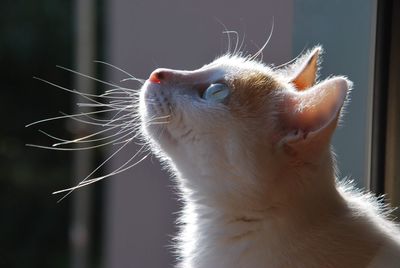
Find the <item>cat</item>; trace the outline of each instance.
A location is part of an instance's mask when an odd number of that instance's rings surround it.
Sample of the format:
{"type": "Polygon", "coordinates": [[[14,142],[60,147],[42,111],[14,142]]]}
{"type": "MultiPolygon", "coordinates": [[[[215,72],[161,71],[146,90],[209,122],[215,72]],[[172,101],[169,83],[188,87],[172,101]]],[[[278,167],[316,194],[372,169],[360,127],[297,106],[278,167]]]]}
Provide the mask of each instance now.
{"type": "Polygon", "coordinates": [[[166,165],[174,175],[183,203],[180,221],[181,230],[176,239],[179,268],[268,267],[272,268],[295,267],[353,268],[358,267],[400,267],[400,233],[397,225],[389,219],[387,209],[370,194],[356,190],[348,183],[338,181],[335,162],[330,143],[352,86],[351,82],[344,76],[332,76],[320,82],[318,78],[322,48],[318,46],[305,53],[294,62],[281,67],[267,66],[253,56],[243,56],[239,53],[225,55],[194,71],[184,71],[160,68],[153,71],[140,90],[139,110],[143,135],[150,144],[153,151],[166,165]]]}

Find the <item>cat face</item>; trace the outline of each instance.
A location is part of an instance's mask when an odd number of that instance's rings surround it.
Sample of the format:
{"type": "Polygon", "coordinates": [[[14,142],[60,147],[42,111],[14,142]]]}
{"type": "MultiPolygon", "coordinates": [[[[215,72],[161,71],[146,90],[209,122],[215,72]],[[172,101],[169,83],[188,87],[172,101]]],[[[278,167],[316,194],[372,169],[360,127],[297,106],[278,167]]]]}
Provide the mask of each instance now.
{"type": "MultiPolygon", "coordinates": [[[[274,92],[284,87],[284,82],[266,66],[260,63],[237,57],[223,57],[197,70],[191,71],[182,71],[163,69],[156,69],[142,88],[140,107],[144,131],[161,150],[176,162],[185,162],[190,159],[195,163],[201,163],[208,159],[220,159],[213,162],[229,162],[233,155],[244,155],[252,147],[249,143],[268,135],[268,124],[272,123],[271,112],[273,104],[274,92]]],[[[213,165],[202,163],[209,167],[213,165]]]]}
{"type": "Polygon", "coordinates": [[[158,152],[172,161],[180,172],[202,174],[206,176],[216,176],[219,171],[232,172],[231,177],[259,177],[272,172],[277,167],[275,158],[281,156],[280,152],[282,148],[302,148],[298,145],[312,140],[316,143],[324,136],[328,141],[335,124],[349,85],[345,78],[333,78],[315,85],[318,67],[318,56],[321,49],[318,47],[290,66],[283,69],[273,69],[259,62],[246,58],[235,56],[224,56],[194,71],[182,71],[166,69],[156,69],[141,89],[140,112],[142,120],[143,132],[148,136],[158,152]]]}

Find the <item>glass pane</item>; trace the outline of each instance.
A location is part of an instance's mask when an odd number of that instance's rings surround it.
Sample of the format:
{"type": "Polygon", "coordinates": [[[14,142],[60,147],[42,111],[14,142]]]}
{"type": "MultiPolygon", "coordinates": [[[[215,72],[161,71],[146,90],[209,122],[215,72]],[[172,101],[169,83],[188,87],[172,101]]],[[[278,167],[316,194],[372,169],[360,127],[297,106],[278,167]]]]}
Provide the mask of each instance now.
{"type": "Polygon", "coordinates": [[[345,75],[355,84],[350,96],[351,102],[346,106],[342,126],[337,129],[333,141],[334,149],[338,156],[338,164],[341,176],[349,176],[360,185],[366,185],[369,174],[369,158],[371,111],[371,98],[373,67],[373,57],[375,21],[376,4],[374,0],[327,1],[309,0],[295,0],[294,5],[293,42],[293,54],[299,53],[305,48],[318,44],[322,44],[325,50],[320,78],[324,79],[332,75],[345,75]]]}

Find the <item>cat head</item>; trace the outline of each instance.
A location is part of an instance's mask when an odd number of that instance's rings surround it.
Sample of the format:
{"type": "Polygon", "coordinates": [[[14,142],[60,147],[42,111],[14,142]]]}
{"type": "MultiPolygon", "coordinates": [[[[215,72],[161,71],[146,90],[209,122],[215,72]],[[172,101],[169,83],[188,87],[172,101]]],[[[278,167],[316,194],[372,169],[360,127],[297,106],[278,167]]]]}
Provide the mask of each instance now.
{"type": "Polygon", "coordinates": [[[143,131],[159,155],[170,160],[184,177],[219,177],[228,175],[233,178],[246,178],[249,182],[256,178],[276,173],[280,166],[312,159],[319,160],[321,152],[328,150],[331,136],[335,128],[351,84],[345,77],[331,77],[318,83],[319,60],[322,51],[321,47],[316,47],[303,55],[292,64],[279,68],[270,67],[249,57],[231,56],[224,56],[194,71],[183,71],[167,69],[158,69],[154,71],[141,89],[140,110],[143,131]]]}

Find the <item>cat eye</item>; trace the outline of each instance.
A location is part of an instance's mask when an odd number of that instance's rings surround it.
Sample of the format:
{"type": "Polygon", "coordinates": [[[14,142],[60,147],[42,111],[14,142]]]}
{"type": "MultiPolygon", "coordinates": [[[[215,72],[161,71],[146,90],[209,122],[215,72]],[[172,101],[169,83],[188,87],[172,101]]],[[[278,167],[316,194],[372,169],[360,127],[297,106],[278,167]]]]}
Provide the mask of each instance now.
{"type": "Polygon", "coordinates": [[[219,83],[214,83],[216,84],[211,84],[204,92],[202,95],[202,97],[204,100],[216,102],[221,102],[227,98],[229,96],[230,92],[230,88],[225,84],[219,83]]]}

